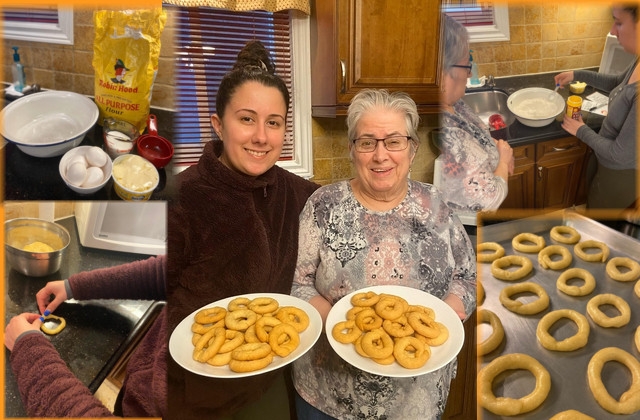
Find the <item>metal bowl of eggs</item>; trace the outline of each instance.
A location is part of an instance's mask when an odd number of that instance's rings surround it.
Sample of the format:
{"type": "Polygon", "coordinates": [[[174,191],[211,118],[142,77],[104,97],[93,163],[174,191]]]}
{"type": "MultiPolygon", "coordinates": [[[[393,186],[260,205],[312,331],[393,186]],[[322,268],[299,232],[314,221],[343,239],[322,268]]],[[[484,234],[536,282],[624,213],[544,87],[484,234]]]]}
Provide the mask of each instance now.
{"type": "Polygon", "coordinates": [[[50,157],[59,156],[81,143],[87,133],[95,124],[98,118],[99,112],[97,105],[89,97],[72,92],[49,90],[25,96],[10,103],[0,113],[0,134],[8,141],[16,144],[22,152],[35,157],[50,157]]]}
{"type": "Polygon", "coordinates": [[[24,275],[34,277],[41,277],[53,274],[59,270],[66,250],[70,242],[70,235],[64,227],[56,223],[34,218],[16,218],[5,222],[5,254],[10,267],[24,275]]]}
{"type": "Polygon", "coordinates": [[[59,172],[66,185],[76,193],[85,195],[95,193],[106,185],[111,176],[113,164],[111,158],[100,147],[94,146],[78,146],[65,153],[59,164],[59,172]]]}

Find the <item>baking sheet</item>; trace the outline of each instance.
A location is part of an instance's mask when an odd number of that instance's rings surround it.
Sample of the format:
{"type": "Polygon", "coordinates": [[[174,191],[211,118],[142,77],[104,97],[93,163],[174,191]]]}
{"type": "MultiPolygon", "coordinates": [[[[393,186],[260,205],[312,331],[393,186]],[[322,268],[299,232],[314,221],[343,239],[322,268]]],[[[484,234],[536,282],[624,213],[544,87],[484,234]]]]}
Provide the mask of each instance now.
{"type": "MultiPolygon", "coordinates": [[[[481,367],[501,355],[511,353],[525,353],[534,357],[545,366],[551,376],[551,390],[546,400],[539,408],[523,415],[510,417],[498,416],[484,409],[480,409],[481,419],[547,419],[564,410],[575,409],[598,419],[612,418],[619,419],[637,418],[638,413],[630,415],[613,415],[599,406],[588,387],[586,369],[591,356],[601,348],[613,346],[621,348],[639,359],[640,355],[633,342],[633,335],[640,322],[640,300],[633,292],[634,282],[623,283],[611,280],[605,273],[605,263],[586,262],[574,256],[573,245],[564,245],[571,250],[573,257],[571,267],[585,268],[596,277],[596,289],[589,295],[582,297],[572,297],[557,291],[556,280],[562,271],[540,269],[537,260],[537,254],[528,254],[515,251],[511,245],[511,239],[519,233],[528,232],[544,236],[547,245],[558,244],[550,238],[549,231],[553,226],[566,225],[575,228],[581,235],[581,241],[592,239],[606,243],[610,249],[610,258],[619,256],[632,258],[640,262],[640,241],[625,235],[593,220],[571,211],[561,211],[533,218],[520,219],[482,227],[479,236],[478,243],[492,241],[500,243],[505,249],[505,255],[524,255],[530,258],[534,268],[532,273],[518,282],[507,282],[495,279],[491,274],[489,263],[478,263],[478,273],[486,293],[486,299],[480,307],[491,310],[501,319],[505,332],[505,341],[495,350],[481,358],[481,367]],[[535,333],[538,321],[548,312],[564,308],[573,309],[587,316],[591,329],[588,343],[584,348],[570,352],[556,352],[545,349],[538,342],[535,333]],[[526,281],[532,281],[543,286],[550,298],[549,309],[535,315],[523,316],[511,312],[502,306],[498,298],[501,289],[511,284],[526,281]],[[625,299],[631,308],[631,320],[626,326],[619,328],[603,328],[595,324],[586,312],[587,302],[596,295],[602,293],[613,293],[625,299]]],[[[519,398],[531,392],[536,384],[533,376],[527,371],[511,371],[499,375],[494,382],[494,391],[497,396],[519,398]]],[[[603,380],[611,395],[617,399],[629,387],[631,376],[627,368],[616,363],[607,363],[603,371],[603,380]]],[[[557,322],[551,332],[559,341],[574,334],[578,330],[571,321],[564,319],[557,322]]],[[[485,323],[478,327],[479,342],[487,337],[491,330],[485,323]]],[[[523,302],[533,301],[537,297],[521,295],[518,299],[523,302]]],[[[612,316],[617,312],[604,306],[600,309],[612,316]]]]}

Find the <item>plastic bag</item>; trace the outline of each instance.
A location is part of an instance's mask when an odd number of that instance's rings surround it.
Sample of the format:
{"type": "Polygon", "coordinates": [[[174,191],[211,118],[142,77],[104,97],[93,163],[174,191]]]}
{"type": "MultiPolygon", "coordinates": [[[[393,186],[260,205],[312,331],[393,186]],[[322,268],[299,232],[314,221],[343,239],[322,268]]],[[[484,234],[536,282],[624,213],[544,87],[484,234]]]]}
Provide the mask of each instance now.
{"type": "Polygon", "coordinates": [[[102,125],[103,120],[109,117],[129,122],[137,127],[141,134],[144,131],[150,111],[151,96],[157,70],[160,52],[160,38],[166,22],[166,12],[160,8],[155,9],[125,10],[100,10],[93,13],[95,31],[93,65],[95,72],[95,100],[100,112],[98,122],[102,125]]]}

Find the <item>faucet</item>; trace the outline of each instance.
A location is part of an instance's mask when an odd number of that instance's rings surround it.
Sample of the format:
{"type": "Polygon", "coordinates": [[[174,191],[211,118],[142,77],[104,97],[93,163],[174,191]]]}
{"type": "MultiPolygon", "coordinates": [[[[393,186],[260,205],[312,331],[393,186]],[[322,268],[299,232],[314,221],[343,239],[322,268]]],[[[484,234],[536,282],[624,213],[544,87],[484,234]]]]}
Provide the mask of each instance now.
{"type": "Polygon", "coordinates": [[[492,75],[488,75],[487,80],[487,86],[491,88],[492,90],[495,86],[495,83],[494,76],[492,75]]]}

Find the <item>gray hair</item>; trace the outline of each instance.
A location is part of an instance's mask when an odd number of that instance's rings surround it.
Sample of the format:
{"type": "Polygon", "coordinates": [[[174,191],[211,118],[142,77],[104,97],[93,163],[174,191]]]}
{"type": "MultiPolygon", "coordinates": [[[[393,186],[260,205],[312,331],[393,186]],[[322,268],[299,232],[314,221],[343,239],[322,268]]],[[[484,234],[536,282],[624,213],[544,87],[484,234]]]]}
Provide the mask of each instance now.
{"type": "Polygon", "coordinates": [[[375,108],[383,108],[392,111],[402,112],[405,117],[406,127],[408,135],[412,140],[410,143],[413,154],[417,149],[419,140],[418,131],[420,120],[416,105],[409,95],[403,92],[390,92],[384,89],[363,89],[356,94],[351,101],[348,111],[346,121],[348,129],[347,135],[350,142],[354,140],[356,135],[357,126],[363,114],[375,108]]]}
{"type": "Polygon", "coordinates": [[[448,73],[450,73],[454,65],[461,61],[469,56],[469,36],[466,28],[453,18],[447,15],[443,15],[444,33],[444,49],[443,70],[448,73]]]}

